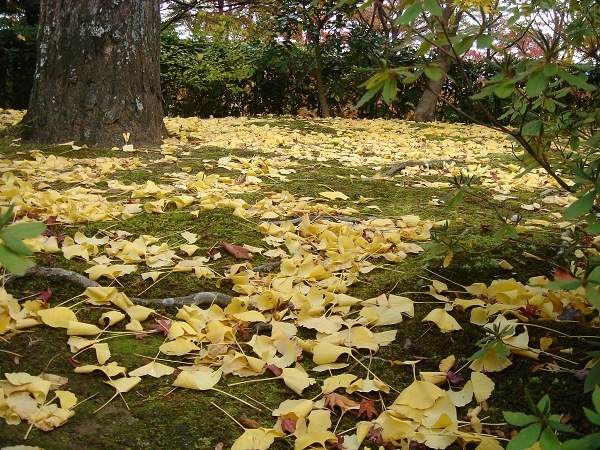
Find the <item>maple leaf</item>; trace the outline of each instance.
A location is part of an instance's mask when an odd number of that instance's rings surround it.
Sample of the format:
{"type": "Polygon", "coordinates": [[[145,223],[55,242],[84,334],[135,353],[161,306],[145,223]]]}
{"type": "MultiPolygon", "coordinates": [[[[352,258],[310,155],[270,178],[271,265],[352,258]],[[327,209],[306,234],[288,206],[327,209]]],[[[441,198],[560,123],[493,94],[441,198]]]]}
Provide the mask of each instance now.
{"type": "Polygon", "coordinates": [[[351,409],[356,409],[360,405],[344,395],[333,392],[325,395],[325,405],[329,407],[334,410],[335,406],[338,406],[343,414],[351,409]]]}
{"type": "Polygon", "coordinates": [[[357,417],[365,417],[369,420],[378,415],[378,412],[374,405],[373,401],[369,399],[363,399],[360,404],[358,410],[357,417]]]}
{"type": "Polygon", "coordinates": [[[252,260],[252,255],[246,248],[239,246],[235,244],[231,244],[223,241],[222,246],[229,254],[235,258],[239,259],[252,260]]]}
{"type": "Polygon", "coordinates": [[[52,291],[50,287],[48,287],[45,291],[41,291],[37,296],[36,299],[42,300],[42,308],[47,309],[49,306],[49,299],[50,299],[52,295],[52,291]]]}
{"type": "Polygon", "coordinates": [[[538,308],[530,305],[528,302],[525,307],[521,307],[516,310],[521,313],[524,316],[530,319],[531,319],[535,318],[538,312],[538,308]]]}
{"type": "Polygon", "coordinates": [[[155,323],[150,325],[149,328],[151,328],[158,331],[163,333],[164,336],[168,336],[170,328],[171,328],[172,322],[168,321],[164,319],[160,319],[155,323]]]}

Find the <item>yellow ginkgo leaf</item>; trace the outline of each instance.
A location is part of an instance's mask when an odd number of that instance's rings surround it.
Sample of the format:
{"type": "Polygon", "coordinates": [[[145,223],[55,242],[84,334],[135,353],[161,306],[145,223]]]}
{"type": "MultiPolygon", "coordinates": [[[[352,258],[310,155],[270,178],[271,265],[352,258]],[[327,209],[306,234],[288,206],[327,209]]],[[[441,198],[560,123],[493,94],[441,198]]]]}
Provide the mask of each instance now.
{"type": "Polygon", "coordinates": [[[313,362],[318,365],[332,363],[336,361],[341,354],[351,354],[351,350],[350,348],[332,344],[327,342],[319,342],[314,346],[312,350],[313,356],[313,362]]]}
{"type": "Polygon", "coordinates": [[[317,381],[313,378],[309,377],[305,370],[297,363],[296,366],[292,368],[288,367],[282,369],[282,372],[279,378],[283,379],[284,383],[297,394],[301,395],[303,390],[317,381]]]}
{"type": "Polygon", "coordinates": [[[174,380],[173,386],[199,390],[206,390],[211,389],[220,381],[222,374],[222,370],[213,371],[211,368],[203,368],[206,370],[200,370],[188,371],[184,370],[180,373],[175,381],[174,380]]]}
{"type": "Polygon", "coordinates": [[[141,332],[143,331],[143,327],[139,321],[137,320],[132,320],[125,326],[126,330],[133,332],[141,332]]]}
{"type": "Polygon", "coordinates": [[[484,374],[480,372],[473,372],[471,375],[471,379],[473,386],[474,394],[478,404],[489,398],[496,384],[488,377],[484,374]]]}
{"type": "Polygon", "coordinates": [[[276,437],[284,437],[285,435],[282,431],[278,430],[270,429],[260,427],[255,429],[245,429],[244,433],[233,443],[231,450],[245,450],[249,449],[258,450],[265,450],[271,447],[276,437]]]}
{"type": "Polygon", "coordinates": [[[109,377],[114,377],[120,374],[125,374],[127,368],[120,366],[115,362],[113,362],[106,365],[99,366],[97,365],[86,365],[75,367],[74,372],[77,373],[90,373],[96,370],[102,371],[109,377]]]}
{"type": "Polygon", "coordinates": [[[322,390],[322,394],[327,394],[333,392],[339,388],[347,388],[355,381],[357,377],[352,374],[347,373],[329,377],[323,381],[322,390]]]}
{"type": "Polygon", "coordinates": [[[147,375],[152,377],[157,378],[167,375],[171,375],[176,369],[156,361],[153,361],[149,363],[134,370],[129,373],[130,376],[143,376],[147,375]]]}
{"type": "Polygon", "coordinates": [[[76,321],[69,321],[67,325],[67,335],[71,336],[76,335],[81,336],[94,335],[102,333],[101,329],[95,325],[76,321]]]}
{"type": "Polygon", "coordinates": [[[431,407],[439,397],[446,395],[446,392],[434,384],[424,381],[415,380],[415,381],[401,392],[394,402],[394,404],[405,405],[417,409],[426,409],[431,407]]]}
{"type": "Polygon", "coordinates": [[[159,349],[161,352],[167,355],[179,356],[184,355],[192,351],[196,351],[201,349],[197,345],[190,340],[183,337],[179,337],[174,340],[165,343],[160,346],[159,349]]]}
{"type": "Polygon", "coordinates": [[[74,407],[77,403],[77,398],[73,392],[61,390],[54,391],[54,393],[60,402],[61,408],[66,409],[70,409],[74,407]]]}
{"type": "Polygon", "coordinates": [[[114,310],[103,313],[99,319],[100,325],[105,326],[113,325],[125,319],[126,315],[119,311],[114,310]]]}
{"type": "Polygon", "coordinates": [[[107,343],[96,343],[91,346],[93,347],[96,353],[96,357],[99,363],[99,364],[103,365],[109,358],[110,360],[111,353],[109,347],[107,343]]]}
{"type": "Polygon", "coordinates": [[[39,310],[37,314],[41,319],[43,323],[51,327],[58,328],[67,328],[70,321],[77,322],[77,318],[74,312],[70,308],[64,307],[54,307],[56,308],[43,309],[39,310]]]}
{"type": "Polygon", "coordinates": [[[155,313],[153,309],[146,307],[142,305],[134,305],[126,309],[126,313],[130,316],[132,320],[137,320],[141,322],[147,319],[149,315],[155,313]]]}
{"type": "Polygon", "coordinates": [[[341,200],[345,200],[349,199],[349,197],[341,192],[337,191],[323,191],[325,192],[321,192],[318,194],[330,200],[341,199],[341,200]]]}
{"type": "Polygon", "coordinates": [[[273,416],[278,417],[294,418],[305,417],[312,411],[314,407],[314,403],[312,400],[304,399],[293,399],[289,400],[286,400],[280,403],[279,405],[272,413],[273,416]]]}
{"type": "Polygon", "coordinates": [[[474,392],[473,387],[473,382],[470,380],[465,384],[461,390],[457,391],[450,390],[446,393],[456,407],[462,407],[471,402],[472,401],[474,392]]]}
{"type": "Polygon", "coordinates": [[[442,360],[439,365],[439,370],[442,372],[446,373],[450,371],[454,365],[456,361],[456,357],[453,355],[449,355],[449,356],[443,359],[442,360]]]}
{"type": "Polygon", "coordinates": [[[482,326],[488,323],[488,311],[486,308],[480,307],[476,307],[471,310],[470,322],[476,325],[482,326]]]}
{"type": "Polygon", "coordinates": [[[326,447],[326,442],[330,440],[337,440],[337,435],[328,429],[332,427],[331,418],[331,411],[327,410],[314,410],[305,418],[299,418],[296,424],[296,429],[294,433],[296,439],[294,447],[298,450],[302,450],[314,444],[319,444],[321,448],[326,447]],[[305,424],[308,420],[308,426],[305,424]]]}
{"type": "Polygon", "coordinates": [[[88,273],[90,279],[94,281],[104,276],[110,279],[115,279],[120,276],[129,274],[137,270],[136,266],[132,265],[109,265],[99,264],[86,270],[85,272],[88,273]]]}
{"type": "Polygon", "coordinates": [[[375,424],[381,428],[381,437],[387,441],[394,441],[414,438],[415,432],[416,424],[410,420],[399,418],[395,416],[389,411],[384,411],[379,415],[375,421],[375,424]]]}
{"type": "Polygon", "coordinates": [[[435,323],[439,327],[441,332],[444,333],[459,330],[463,329],[462,328],[455,319],[442,308],[436,308],[429,312],[426,317],[423,318],[422,321],[430,321],[435,323]]]}
{"type": "Polygon", "coordinates": [[[493,372],[500,371],[513,364],[508,358],[503,361],[499,358],[495,350],[495,346],[488,350],[483,356],[475,360],[471,363],[469,367],[474,371],[483,372],[493,372]]]}
{"type": "Polygon", "coordinates": [[[437,385],[444,383],[447,379],[447,374],[444,372],[419,372],[419,377],[421,381],[425,381],[437,385]]]}
{"type": "Polygon", "coordinates": [[[136,377],[122,377],[122,378],[105,381],[105,383],[110,385],[116,389],[120,393],[124,393],[130,391],[134,387],[141,381],[140,377],[134,376],[136,377]]]}

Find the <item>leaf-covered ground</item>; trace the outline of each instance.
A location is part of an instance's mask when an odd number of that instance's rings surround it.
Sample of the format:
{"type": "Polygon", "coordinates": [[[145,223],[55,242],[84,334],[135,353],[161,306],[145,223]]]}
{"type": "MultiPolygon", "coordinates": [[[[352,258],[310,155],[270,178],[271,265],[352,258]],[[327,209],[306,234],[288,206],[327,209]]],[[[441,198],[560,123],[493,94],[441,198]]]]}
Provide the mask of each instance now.
{"type": "Polygon", "coordinates": [[[25,444],[47,449],[82,448],[297,448],[502,448],[516,430],[503,423],[502,410],[527,412],[525,388],[536,398],[549,393],[553,410],[583,435],[592,431],[580,407],[592,404],[583,393],[587,349],[597,335],[598,315],[580,291],[551,291],[547,287],[557,265],[565,265],[560,249],[572,226],[560,214],[574,199],[561,193],[541,171],[522,175],[509,142],[487,129],[468,125],[422,124],[399,121],[320,120],[283,117],[223,119],[166,119],[171,136],[160,149],[139,149],[133,142],[115,150],[85,149],[67,142],[59,147],[22,144],[14,135],[21,112],[1,111],[0,203],[14,203],[17,219],[45,221],[45,235],[27,241],[38,267],[63,268],[65,273],[5,278],[0,302],[0,414],[8,425],[0,427],[2,446],[25,444]],[[456,208],[445,211],[455,177],[475,177],[490,193],[468,196],[456,208]],[[495,324],[509,329],[496,345],[508,354],[477,344],[495,324]],[[495,240],[501,228],[498,214],[518,233],[516,240],[495,240]],[[198,294],[203,304],[173,305],[170,299],[198,294]],[[446,241],[455,250],[432,257],[426,246],[442,249],[446,241]],[[91,282],[85,287],[75,273],[91,282]]]}

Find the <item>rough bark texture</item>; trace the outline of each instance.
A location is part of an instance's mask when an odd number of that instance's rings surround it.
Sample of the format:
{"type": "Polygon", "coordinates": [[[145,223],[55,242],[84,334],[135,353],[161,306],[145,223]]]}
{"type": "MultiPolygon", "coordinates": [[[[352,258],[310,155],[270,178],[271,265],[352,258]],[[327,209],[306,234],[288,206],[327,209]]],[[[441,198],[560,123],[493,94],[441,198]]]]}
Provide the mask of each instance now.
{"type": "MultiPolygon", "coordinates": [[[[445,75],[438,80],[430,80],[426,89],[420,99],[414,112],[413,120],[417,122],[429,122],[435,120],[435,113],[439,95],[440,95],[441,91],[446,80],[446,75],[445,75]]],[[[447,73],[449,66],[449,60],[440,59],[437,63],[438,67],[443,70],[445,74],[447,73]]]]}
{"type": "MultiPolygon", "coordinates": [[[[447,74],[450,67],[450,57],[448,53],[451,50],[449,45],[438,50],[438,55],[437,64],[444,74],[439,80],[430,80],[427,88],[420,99],[418,104],[414,111],[413,120],[417,122],[427,122],[435,120],[435,112],[439,97],[447,77],[447,74]]],[[[464,11],[460,10],[455,15],[456,7],[454,2],[450,2],[444,8],[440,23],[434,26],[445,28],[449,37],[455,37],[458,30],[458,25],[462,18],[464,11]],[[453,14],[455,14],[453,21],[450,24],[453,14]]]]}
{"type": "Polygon", "coordinates": [[[160,83],[160,17],[159,0],[41,0],[41,6],[36,73],[28,112],[24,119],[25,130],[24,137],[33,141],[55,143],[73,140],[77,143],[110,147],[123,145],[123,133],[131,133],[130,143],[136,146],[159,145],[164,129],[160,83]]]}

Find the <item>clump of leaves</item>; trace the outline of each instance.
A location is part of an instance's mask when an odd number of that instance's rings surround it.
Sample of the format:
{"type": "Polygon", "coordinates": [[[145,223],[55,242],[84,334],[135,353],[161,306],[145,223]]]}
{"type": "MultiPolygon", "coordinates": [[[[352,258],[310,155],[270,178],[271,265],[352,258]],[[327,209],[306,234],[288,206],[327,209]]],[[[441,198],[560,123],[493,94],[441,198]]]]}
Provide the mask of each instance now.
{"type": "MultiPolygon", "coordinates": [[[[536,405],[529,392],[525,390],[526,399],[532,414],[527,414],[520,412],[503,412],[504,418],[509,424],[524,428],[512,438],[508,445],[506,450],[517,450],[531,447],[538,442],[542,450],[559,449],[573,449],[582,450],[600,448],[600,432],[577,439],[572,439],[561,443],[556,432],[573,434],[577,432],[571,426],[561,422],[561,414],[551,414],[551,408],[549,396],[545,395],[536,405]]],[[[596,425],[600,424],[600,414],[584,407],[585,413],[589,420],[596,425]]],[[[600,407],[600,388],[596,387],[593,396],[593,402],[597,411],[600,407]]]]}
{"type": "Polygon", "coordinates": [[[7,226],[8,223],[13,216],[14,205],[12,203],[0,217],[0,240],[0,262],[5,269],[18,275],[23,275],[28,268],[33,266],[33,262],[27,257],[33,254],[32,250],[23,243],[23,239],[32,238],[37,236],[44,232],[46,228],[45,224],[38,222],[20,222],[7,226]]]}
{"type": "Polygon", "coordinates": [[[467,359],[473,361],[485,357],[490,351],[494,351],[502,363],[506,361],[511,352],[508,346],[504,343],[503,339],[507,338],[514,335],[515,330],[513,326],[509,325],[502,326],[500,323],[494,323],[491,328],[484,328],[486,336],[475,343],[476,345],[482,348],[467,359]]]}

